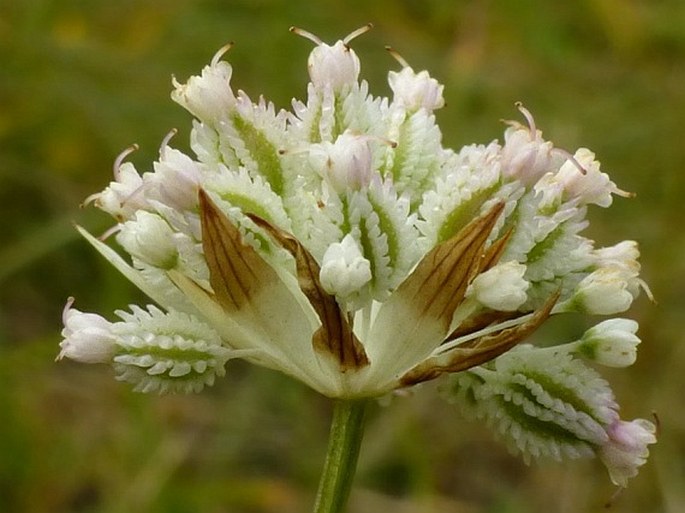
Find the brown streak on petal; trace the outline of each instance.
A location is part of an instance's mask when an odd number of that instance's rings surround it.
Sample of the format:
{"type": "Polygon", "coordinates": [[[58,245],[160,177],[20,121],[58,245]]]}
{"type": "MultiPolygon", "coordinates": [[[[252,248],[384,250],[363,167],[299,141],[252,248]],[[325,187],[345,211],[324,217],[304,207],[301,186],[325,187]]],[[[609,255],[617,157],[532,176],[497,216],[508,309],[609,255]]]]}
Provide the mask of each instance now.
{"type": "Polygon", "coordinates": [[[513,228],[511,228],[501,237],[494,242],[485,252],[479,268],[479,273],[487,271],[496,265],[499,261],[513,232],[513,228]]]}
{"type": "Polygon", "coordinates": [[[543,306],[533,314],[531,319],[517,326],[504,329],[496,333],[482,337],[453,349],[444,355],[432,358],[418,365],[402,376],[400,380],[401,386],[409,386],[436,378],[442,374],[459,372],[487,362],[499,356],[512,348],[529,336],[548,318],[561,293],[557,292],[549,298],[543,306]],[[448,363],[439,363],[435,360],[444,360],[445,356],[449,357],[448,363]]]}
{"type": "Polygon", "coordinates": [[[267,221],[253,214],[248,214],[251,220],[264,230],[295,258],[298,284],[316,312],[322,325],[314,334],[312,341],[315,350],[322,353],[333,355],[339,363],[343,372],[348,370],[361,368],[369,364],[368,358],[361,343],[354,334],[350,325],[339,306],[334,295],[328,294],[323,288],[319,280],[320,267],[314,258],[294,236],[274,226],[267,221]]]}
{"type": "MultiPolygon", "coordinates": [[[[505,312],[490,310],[488,309],[464,321],[451,333],[446,337],[445,342],[464,336],[493,324],[511,319],[521,315],[519,312],[505,312]]],[[[484,272],[495,266],[499,261],[514,230],[509,229],[505,234],[494,242],[485,250],[479,266],[478,273],[484,272]]]]}
{"type": "Polygon", "coordinates": [[[483,249],[491,230],[504,207],[503,203],[498,203],[485,214],[471,222],[453,237],[435,247],[422,259],[414,270],[394,293],[403,296],[419,310],[419,315],[433,317],[440,322],[444,330],[448,328],[455,310],[463,300],[467,287],[478,271],[482,257],[483,249]]]}
{"type": "Polygon", "coordinates": [[[239,310],[249,303],[251,299],[257,292],[277,279],[274,271],[259,255],[253,247],[243,242],[240,232],[220,209],[214,203],[202,188],[199,192],[199,201],[203,248],[210,274],[210,284],[220,304],[229,311],[239,310]]]}
{"type": "Polygon", "coordinates": [[[486,310],[467,319],[463,322],[453,331],[448,335],[443,343],[448,342],[457,338],[465,336],[485,328],[488,326],[515,318],[522,315],[520,312],[505,312],[490,310],[486,310]]]}

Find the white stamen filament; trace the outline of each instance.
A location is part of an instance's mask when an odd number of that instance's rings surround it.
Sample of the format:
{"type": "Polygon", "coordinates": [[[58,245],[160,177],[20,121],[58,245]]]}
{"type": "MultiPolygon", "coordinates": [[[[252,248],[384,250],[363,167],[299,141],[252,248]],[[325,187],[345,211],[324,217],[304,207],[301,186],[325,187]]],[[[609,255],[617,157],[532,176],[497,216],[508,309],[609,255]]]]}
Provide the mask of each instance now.
{"type": "Polygon", "coordinates": [[[149,184],[151,182],[144,182],[132,192],[121,202],[120,206],[122,207],[135,196],[145,189],[149,184]]]}
{"type": "Polygon", "coordinates": [[[308,39],[313,42],[318,46],[323,44],[323,41],[317,36],[305,30],[298,27],[290,26],[289,31],[297,35],[308,39]]]}
{"type": "Polygon", "coordinates": [[[658,304],[650,288],[646,282],[642,279],[638,277],[637,282],[640,287],[645,293],[650,301],[654,304],[658,304]]]}
{"type": "Polygon", "coordinates": [[[575,158],[571,153],[563,149],[554,147],[551,151],[558,154],[562,156],[568,160],[579,170],[582,175],[586,175],[587,171],[575,158]]]}
{"type": "Polygon", "coordinates": [[[375,135],[367,134],[357,136],[362,140],[367,142],[372,141],[387,145],[392,148],[396,148],[398,144],[397,142],[384,137],[375,135]]]}
{"type": "Polygon", "coordinates": [[[139,148],[138,144],[133,144],[125,149],[118,155],[113,164],[113,173],[115,181],[119,181],[120,176],[119,175],[119,170],[125,158],[133,152],[138,150],[139,148]]]}
{"type": "Polygon", "coordinates": [[[309,153],[311,151],[310,148],[303,146],[299,146],[301,147],[293,148],[282,148],[278,150],[278,154],[283,156],[284,155],[296,155],[309,153]]]}
{"type": "Polygon", "coordinates": [[[79,205],[80,208],[84,208],[86,207],[95,201],[100,197],[102,193],[98,192],[99,193],[94,193],[85,198],[83,202],[79,205]]]}
{"type": "Polygon", "coordinates": [[[367,32],[373,28],[373,23],[369,23],[355,30],[349,34],[342,40],[344,45],[347,46],[352,40],[361,35],[367,32]]]}
{"type": "Polygon", "coordinates": [[[523,106],[522,102],[519,101],[515,102],[515,106],[519,111],[525,118],[527,122],[532,136],[534,137],[537,131],[536,125],[534,119],[534,118],[529,110],[523,106]]]}
{"type": "Polygon", "coordinates": [[[404,68],[411,68],[408,63],[395,49],[390,46],[385,46],[386,51],[404,68]]]}
{"type": "Polygon", "coordinates": [[[177,134],[178,130],[174,128],[165,136],[160,145],[159,151],[160,159],[166,159],[166,149],[170,140],[177,134]]]}
{"type": "Polygon", "coordinates": [[[526,322],[532,318],[534,314],[528,314],[523,316],[496,324],[482,329],[464,336],[457,338],[439,346],[439,347],[434,350],[431,356],[438,356],[451,350],[466,342],[482,337],[501,330],[517,326],[526,322]]]}
{"type": "Polygon", "coordinates": [[[214,55],[211,60],[211,66],[215,66],[223,56],[225,54],[234,46],[234,42],[231,41],[226,44],[219,49],[214,55]]]}
{"type": "Polygon", "coordinates": [[[103,242],[112,235],[120,231],[122,227],[119,223],[116,225],[111,227],[98,237],[98,241],[99,240],[103,242]]]}
{"type": "MultiPolygon", "coordinates": [[[[518,100],[514,105],[525,118],[528,124],[529,129],[532,138],[536,138],[537,130],[534,118],[531,112],[518,100]]],[[[583,175],[588,174],[586,170],[574,157],[570,152],[559,148],[553,148],[552,151],[561,155],[571,162],[583,175]]]]}
{"type": "Polygon", "coordinates": [[[69,310],[73,305],[75,301],[75,299],[73,296],[69,296],[62,312],[62,322],[65,327],[67,324],[67,313],[69,310]]]}

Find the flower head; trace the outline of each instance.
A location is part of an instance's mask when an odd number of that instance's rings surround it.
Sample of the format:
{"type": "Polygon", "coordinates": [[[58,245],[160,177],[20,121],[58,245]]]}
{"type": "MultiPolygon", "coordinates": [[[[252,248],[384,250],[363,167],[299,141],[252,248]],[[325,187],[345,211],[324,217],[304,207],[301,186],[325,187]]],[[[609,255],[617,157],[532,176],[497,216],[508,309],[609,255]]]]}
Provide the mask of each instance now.
{"type": "Polygon", "coordinates": [[[403,70],[388,74],[394,99],[372,97],[367,82],[359,81],[360,61],[348,45],[367,25],[331,46],[303,30],[292,29],[317,44],[310,56],[307,99],[293,101],[291,112],[279,111],[262,97],[254,103],[246,93],[230,88],[232,69],[219,52],[201,74],[182,84],[174,80],[173,98],[196,118],[191,135],[192,157],[170,147],[167,136],[152,171],[140,176],[122,155],[115,164],[115,180],[92,201],[114,217],[124,257],[102,241],[79,229],[93,246],[156,304],[116,312],[120,320],[111,322],[98,315],[66,308],[60,358],[113,364],[117,377],[140,391],[196,392],[224,374],[228,359],[238,358],[288,374],[326,396],[346,399],[375,396],[452,374],[458,377],[451,396],[514,437],[514,445],[528,455],[601,455],[616,482],[623,483],[643,462],[651,437],[648,422],[623,423],[609,386],[574,354],[616,367],[630,364],[635,356],[636,324],[624,319],[601,323],[575,343],[543,348],[519,346],[551,316],[570,311],[607,315],[627,310],[641,287],[636,243],[628,241],[601,249],[580,233],[589,225],[586,216],[590,205],[609,206],[612,194],[620,194],[588,149],[569,154],[544,140],[528,110],[520,108],[529,125],[510,124],[502,144],[469,145],[456,152],[446,147],[432,111],[443,106],[443,87],[425,72],[416,73],[403,62],[403,70]]]}

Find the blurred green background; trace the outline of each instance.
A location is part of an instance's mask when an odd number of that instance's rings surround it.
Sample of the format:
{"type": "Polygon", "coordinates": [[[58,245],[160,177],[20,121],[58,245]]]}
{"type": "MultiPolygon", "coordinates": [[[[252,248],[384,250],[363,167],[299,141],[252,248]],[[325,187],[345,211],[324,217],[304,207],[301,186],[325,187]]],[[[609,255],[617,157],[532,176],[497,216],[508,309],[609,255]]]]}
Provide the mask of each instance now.
{"type": "MultiPolygon", "coordinates": [[[[113,159],[134,141],[142,148],[130,158],[142,172],[150,167],[162,138],[173,127],[180,129],[172,144],[186,150],[191,117],[169,99],[171,74],[182,80],[201,69],[224,42],[237,42],[227,58],[235,67],[234,86],[287,108],[291,96],[304,97],[310,43],[287,32],[290,25],[303,27],[331,43],[371,20],[376,28],[352,43],[362,61],[362,72],[375,95],[387,95],[386,70],[399,68],[382,47],[390,43],[418,70],[425,68],[445,84],[447,107],[438,113],[445,140],[451,146],[497,139],[504,128],[499,118],[521,118],[512,105],[523,100],[546,135],[562,148],[591,147],[619,187],[639,194],[633,200],[617,199],[611,210],[592,209],[590,234],[603,246],[628,238],[641,242],[644,275],[658,301],[656,306],[641,296],[630,313],[641,323],[640,359],[631,369],[605,373],[614,385],[626,418],[660,416],[662,434],[649,462],[627,490],[614,499],[611,512],[685,512],[685,348],[682,335],[685,299],[685,238],[683,228],[685,185],[685,1],[583,0],[572,2],[521,0],[474,2],[439,0],[367,1],[187,0],[6,0],[0,4],[0,397],[0,513],[249,512],[308,512],[323,459],[330,409],[326,401],[281,375],[231,361],[226,378],[200,396],[145,397],[114,381],[109,368],[53,362],[59,341],[60,313],[67,296],[75,295],[78,309],[105,313],[143,299],[78,236],[71,226],[74,220],[98,234],[112,221],[92,208],[79,210],[81,200],[109,183],[113,159]]],[[[615,491],[599,461],[539,462],[529,467],[507,453],[482,426],[466,422],[428,386],[371,412],[350,512],[503,513],[600,511],[615,491]]],[[[580,328],[569,323],[553,325],[545,335],[560,342],[578,334],[580,328]]]]}

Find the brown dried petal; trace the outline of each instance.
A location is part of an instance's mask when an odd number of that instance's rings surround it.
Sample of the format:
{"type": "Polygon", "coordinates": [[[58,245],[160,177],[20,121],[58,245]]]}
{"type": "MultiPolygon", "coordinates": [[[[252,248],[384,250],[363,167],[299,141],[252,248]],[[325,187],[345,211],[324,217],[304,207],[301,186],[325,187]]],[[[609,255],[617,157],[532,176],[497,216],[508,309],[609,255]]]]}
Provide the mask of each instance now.
{"type": "Polygon", "coordinates": [[[489,326],[515,318],[521,315],[521,312],[504,312],[487,309],[471,316],[466,319],[445,338],[445,343],[481,330],[489,326]]]}
{"type": "Polygon", "coordinates": [[[210,283],[217,299],[226,311],[236,311],[249,306],[252,298],[263,290],[279,281],[277,274],[253,247],[243,242],[240,232],[220,209],[214,203],[202,188],[199,192],[199,203],[202,232],[202,244],[210,275],[210,283]]]}
{"type": "Polygon", "coordinates": [[[322,325],[313,335],[312,344],[317,351],[334,356],[339,363],[342,371],[360,368],[368,365],[369,361],[361,343],[354,334],[351,327],[333,295],[326,292],[319,281],[320,267],[309,251],[292,235],[274,226],[267,221],[255,215],[247,214],[255,223],[262,228],[295,258],[298,283],[302,291],[308,299],[320,319],[322,325]]]}
{"type": "Polygon", "coordinates": [[[504,206],[502,203],[498,203],[488,212],[465,227],[455,236],[433,248],[419,263],[415,269],[392,295],[414,304],[421,317],[427,316],[437,320],[447,330],[456,309],[463,300],[468,286],[480,268],[484,246],[491,231],[504,206]]]}
{"type": "Polygon", "coordinates": [[[558,292],[549,298],[543,306],[533,314],[529,320],[519,325],[488,335],[479,338],[459,346],[442,355],[431,358],[413,368],[400,379],[401,386],[410,386],[422,382],[434,379],[444,373],[450,373],[462,371],[489,361],[509,350],[533,333],[549,316],[559,297],[558,292]]]}
{"type": "Polygon", "coordinates": [[[479,273],[487,271],[496,265],[499,261],[513,232],[513,229],[509,229],[505,234],[494,242],[485,252],[483,256],[479,270],[479,273]]]}

